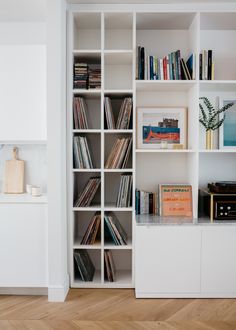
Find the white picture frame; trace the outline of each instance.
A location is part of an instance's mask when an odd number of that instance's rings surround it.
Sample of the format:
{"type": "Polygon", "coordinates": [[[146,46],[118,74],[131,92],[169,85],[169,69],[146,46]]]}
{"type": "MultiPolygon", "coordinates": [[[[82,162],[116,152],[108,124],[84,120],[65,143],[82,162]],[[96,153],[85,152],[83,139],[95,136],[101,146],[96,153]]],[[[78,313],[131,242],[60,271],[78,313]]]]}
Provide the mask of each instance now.
{"type": "Polygon", "coordinates": [[[183,107],[137,107],[137,149],[173,149],[175,145],[182,145],[183,150],[187,148],[187,128],[186,124],[187,120],[187,108],[183,107]],[[165,119],[167,122],[167,126],[172,124],[173,119],[173,127],[166,127],[166,123],[163,123],[165,119]],[[167,138],[161,138],[161,134],[163,137],[167,136],[167,138]],[[164,124],[164,127],[159,126],[164,124]],[[170,136],[174,138],[172,140],[170,136]]]}
{"type": "MultiPolygon", "coordinates": [[[[226,117],[225,120],[219,129],[219,149],[226,149],[231,150],[236,149],[236,97],[221,97],[219,100],[219,107],[221,108],[225,105],[229,103],[234,102],[234,105],[228,109],[225,113],[226,117]],[[234,128],[232,129],[231,130],[229,126],[233,126],[234,128]],[[229,133],[225,133],[227,129],[229,133]]],[[[222,112],[219,116],[219,120],[223,119],[224,114],[222,112]]]]}

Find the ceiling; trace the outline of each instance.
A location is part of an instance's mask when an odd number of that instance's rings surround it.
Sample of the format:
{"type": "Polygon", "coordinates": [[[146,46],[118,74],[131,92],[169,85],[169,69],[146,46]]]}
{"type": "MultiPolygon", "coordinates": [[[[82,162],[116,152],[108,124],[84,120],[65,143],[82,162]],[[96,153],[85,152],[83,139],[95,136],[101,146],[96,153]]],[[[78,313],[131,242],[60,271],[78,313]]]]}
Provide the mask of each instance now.
{"type": "Polygon", "coordinates": [[[27,21],[44,21],[46,16],[46,0],[0,0],[0,22],[7,22],[18,21],[22,22],[27,21]]]}

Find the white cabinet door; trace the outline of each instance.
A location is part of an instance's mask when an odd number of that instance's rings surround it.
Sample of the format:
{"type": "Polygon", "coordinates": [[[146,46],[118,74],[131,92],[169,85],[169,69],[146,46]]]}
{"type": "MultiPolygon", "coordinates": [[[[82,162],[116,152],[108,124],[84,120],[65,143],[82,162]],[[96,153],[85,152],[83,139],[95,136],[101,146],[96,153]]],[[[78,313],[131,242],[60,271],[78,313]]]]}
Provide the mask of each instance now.
{"type": "Polygon", "coordinates": [[[207,227],[202,229],[202,277],[201,281],[202,285],[202,292],[207,293],[213,293],[218,296],[223,295],[227,296],[227,294],[234,296],[236,295],[236,227],[228,225],[220,225],[217,227],[207,227]]]}
{"type": "Polygon", "coordinates": [[[0,48],[0,133],[0,141],[27,141],[38,140],[36,141],[46,140],[46,52],[46,45],[1,45],[0,48]]]}
{"type": "Polygon", "coordinates": [[[0,287],[47,287],[47,223],[46,206],[43,204],[15,204],[11,205],[7,204],[0,204],[0,287]]]}
{"type": "Polygon", "coordinates": [[[155,296],[169,294],[175,295],[189,293],[200,293],[200,259],[201,237],[201,229],[196,227],[178,226],[136,226],[136,240],[135,263],[135,285],[137,294],[150,294],[150,296],[155,296]]]}

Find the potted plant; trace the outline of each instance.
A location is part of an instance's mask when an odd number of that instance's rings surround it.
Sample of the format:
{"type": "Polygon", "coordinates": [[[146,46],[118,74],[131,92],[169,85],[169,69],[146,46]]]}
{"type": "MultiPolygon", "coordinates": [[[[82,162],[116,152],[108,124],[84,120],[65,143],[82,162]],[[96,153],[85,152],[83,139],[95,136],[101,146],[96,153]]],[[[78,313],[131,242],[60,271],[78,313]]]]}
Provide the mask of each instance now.
{"type": "Polygon", "coordinates": [[[221,108],[215,109],[214,107],[207,97],[202,97],[198,98],[200,99],[199,105],[200,111],[199,121],[204,127],[206,131],[206,149],[213,149],[213,131],[219,129],[219,128],[223,123],[225,119],[225,113],[229,108],[233,106],[234,103],[229,103],[225,105],[221,108]],[[222,113],[224,114],[221,120],[218,116],[222,113]]]}

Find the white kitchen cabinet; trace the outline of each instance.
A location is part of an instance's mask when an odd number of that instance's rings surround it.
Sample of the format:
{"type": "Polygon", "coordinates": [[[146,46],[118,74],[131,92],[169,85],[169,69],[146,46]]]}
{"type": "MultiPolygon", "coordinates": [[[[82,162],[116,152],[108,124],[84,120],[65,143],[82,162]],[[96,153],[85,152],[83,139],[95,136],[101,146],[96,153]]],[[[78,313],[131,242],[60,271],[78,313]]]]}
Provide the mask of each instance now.
{"type": "Polygon", "coordinates": [[[25,203],[23,196],[14,202],[14,197],[10,197],[0,198],[0,272],[0,287],[26,287],[31,288],[44,287],[48,287],[47,274],[47,206],[44,202],[44,198],[40,198],[35,202],[27,196],[25,203]]]}

